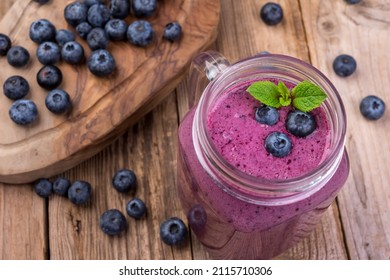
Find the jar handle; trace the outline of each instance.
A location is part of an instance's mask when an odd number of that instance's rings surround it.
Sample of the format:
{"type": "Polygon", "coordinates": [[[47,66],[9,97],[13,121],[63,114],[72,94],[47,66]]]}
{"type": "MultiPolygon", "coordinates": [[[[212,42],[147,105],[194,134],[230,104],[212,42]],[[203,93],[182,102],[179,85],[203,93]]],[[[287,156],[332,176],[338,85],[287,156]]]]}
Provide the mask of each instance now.
{"type": "Polygon", "coordinates": [[[229,61],[221,54],[215,51],[211,51],[203,52],[197,55],[193,60],[190,69],[190,79],[189,83],[191,87],[190,90],[190,100],[196,103],[199,99],[205,88],[209,82],[213,80],[230,65],[229,61]]]}

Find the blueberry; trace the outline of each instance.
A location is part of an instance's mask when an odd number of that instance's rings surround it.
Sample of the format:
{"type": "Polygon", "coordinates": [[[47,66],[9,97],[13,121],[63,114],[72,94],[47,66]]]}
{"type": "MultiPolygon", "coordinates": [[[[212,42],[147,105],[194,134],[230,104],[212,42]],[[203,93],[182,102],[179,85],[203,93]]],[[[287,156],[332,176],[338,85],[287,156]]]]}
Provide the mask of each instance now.
{"type": "Polygon", "coordinates": [[[90,71],[95,75],[99,77],[102,77],[107,76],[114,72],[116,68],[116,63],[114,58],[111,54],[111,53],[106,50],[95,50],[97,51],[93,51],[89,58],[88,57],[87,65],[90,71]]]}
{"type": "Polygon", "coordinates": [[[91,186],[88,182],[84,181],[76,181],[69,187],[68,192],[68,199],[73,203],[78,205],[86,203],[90,198],[91,196],[91,186]]]}
{"type": "Polygon", "coordinates": [[[65,178],[61,177],[57,177],[53,183],[53,192],[57,194],[62,196],[66,196],[68,192],[68,190],[71,184],[69,180],[65,178]]]}
{"type": "Polygon", "coordinates": [[[45,100],[45,104],[48,110],[55,114],[63,114],[69,111],[72,107],[72,103],[69,94],[63,90],[59,89],[55,89],[51,91],[50,91],[46,97],[45,100]]]}
{"type": "Polygon", "coordinates": [[[271,2],[269,2],[262,6],[260,13],[260,16],[263,21],[268,25],[276,25],[282,21],[283,17],[283,10],[281,6],[279,4],[271,2]]]}
{"type": "Polygon", "coordinates": [[[53,192],[53,185],[48,179],[42,178],[40,179],[38,179],[34,184],[34,189],[37,194],[42,197],[49,197],[53,192]]]}
{"type": "Polygon", "coordinates": [[[124,20],[120,19],[110,19],[105,26],[105,31],[108,36],[111,40],[122,40],[126,38],[126,34],[128,26],[126,22],[124,20]]]}
{"type": "Polygon", "coordinates": [[[33,0],[33,1],[38,3],[42,5],[47,3],[48,2],[50,1],[48,0],[33,0]]]}
{"type": "Polygon", "coordinates": [[[114,18],[123,19],[130,15],[130,1],[128,0],[112,0],[110,1],[109,2],[109,7],[111,15],[114,18]]]}
{"type": "Polygon", "coordinates": [[[103,0],[84,0],[83,2],[88,8],[95,4],[103,4],[103,0]]]}
{"type": "Polygon", "coordinates": [[[57,30],[55,39],[56,39],[57,44],[61,47],[63,47],[67,42],[74,41],[75,39],[75,37],[72,31],[65,29],[59,29],[61,30],[57,30]]]}
{"type": "Polygon", "coordinates": [[[188,232],[187,228],[183,221],[179,218],[175,217],[173,217],[164,221],[160,226],[160,237],[164,243],[168,244],[169,245],[177,245],[181,244],[184,240],[188,232]]]}
{"type": "Polygon", "coordinates": [[[51,64],[55,64],[59,62],[61,57],[60,49],[58,45],[56,43],[52,42],[42,42],[38,47],[36,53],[39,62],[45,65],[51,64]]]}
{"type": "Polygon", "coordinates": [[[87,43],[91,50],[105,49],[107,48],[109,44],[109,40],[108,36],[102,28],[94,28],[88,33],[87,38],[87,43]]]}
{"type": "Polygon", "coordinates": [[[267,51],[262,51],[257,54],[261,56],[262,55],[266,55],[271,53],[267,51]]]}
{"type": "Polygon", "coordinates": [[[57,67],[53,65],[47,65],[43,67],[42,67],[37,74],[37,81],[40,86],[45,89],[50,90],[57,88],[61,83],[63,78],[61,70],[57,67]]]}
{"type": "Polygon", "coordinates": [[[24,98],[28,93],[30,88],[29,85],[28,81],[24,78],[20,76],[16,75],[10,77],[4,82],[3,87],[4,92],[5,96],[12,100],[16,100],[24,98]]]}
{"type": "Polygon", "coordinates": [[[356,4],[362,1],[360,0],[346,0],[344,1],[348,4],[356,4]]]}
{"type": "Polygon", "coordinates": [[[110,18],[110,12],[108,8],[105,5],[101,4],[95,4],[90,7],[88,11],[88,20],[89,24],[93,27],[101,27],[103,28],[110,18]]]}
{"type": "Polygon", "coordinates": [[[154,35],[154,31],[152,25],[147,21],[141,20],[137,20],[139,21],[135,21],[129,25],[127,32],[127,37],[130,42],[131,43],[135,45],[144,47],[152,43],[154,35]]]}
{"type": "Polygon", "coordinates": [[[61,56],[64,61],[71,64],[77,64],[81,63],[84,59],[84,48],[78,42],[74,41],[71,41],[66,43],[63,47],[61,51],[61,56]]]}
{"type": "Polygon", "coordinates": [[[336,74],[341,77],[347,77],[354,73],[357,67],[357,65],[356,61],[352,56],[343,54],[344,55],[341,55],[337,56],[333,62],[333,68],[336,74]]]}
{"type": "Polygon", "coordinates": [[[22,99],[15,101],[11,106],[9,113],[11,120],[20,125],[27,125],[32,123],[36,121],[38,117],[38,112],[36,104],[33,101],[29,100],[22,99]]]}
{"type": "Polygon", "coordinates": [[[13,46],[15,47],[11,47],[7,53],[7,60],[10,65],[17,68],[25,66],[28,62],[30,58],[30,55],[28,51],[24,47],[18,46],[13,46]]]}
{"type": "Polygon", "coordinates": [[[11,48],[12,44],[10,39],[7,35],[3,34],[0,33],[0,56],[5,56],[10,48],[11,48]]]}
{"type": "Polygon", "coordinates": [[[132,4],[133,12],[136,17],[149,17],[151,16],[156,12],[157,8],[157,0],[133,0],[132,4]]]}
{"type": "Polygon", "coordinates": [[[281,132],[273,132],[269,134],[265,140],[265,147],[267,151],[267,152],[276,157],[281,158],[286,156],[290,153],[292,148],[292,144],[291,141],[287,135],[281,132]]]}
{"type": "Polygon", "coordinates": [[[288,114],[286,122],[286,127],[289,132],[295,136],[300,137],[305,137],[311,134],[316,128],[316,123],[315,119],[310,113],[306,113],[298,110],[294,110],[288,114]]]}
{"type": "Polygon", "coordinates": [[[88,8],[84,3],[78,2],[72,2],[65,7],[64,11],[64,15],[65,19],[69,25],[74,26],[74,27],[81,23],[86,21],[87,20],[88,8]]]}
{"type": "Polygon", "coordinates": [[[89,23],[85,22],[83,22],[76,26],[76,31],[79,36],[83,39],[86,39],[88,34],[92,29],[92,27],[89,23]]]}
{"type": "Polygon", "coordinates": [[[177,22],[171,22],[166,25],[164,30],[163,37],[165,39],[172,42],[177,40],[180,39],[182,33],[182,29],[180,24],[177,22]]]}
{"type": "Polygon", "coordinates": [[[189,211],[187,215],[187,217],[190,227],[196,232],[200,231],[201,230],[205,227],[207,220],[207,214],[204,208],[200,205],[194,205],[189,211]]]}
{"type": "Polygon", "coordinates": [[[115,174],[112,179],[112,182],[113,186],[117,191],[122,192],[127,192],[131,190],[135,190],[137,182],[135,173],[131,170],[127,169],[119,169],[115,174]]]}
{"type": "Polygon", "coordinates": [[[100,227],[103,232],[108,235],[112,236],[121,234],[126,229],[127,223],[126,219],[122,212],[116,209],[111,209],[106,211],[101,215],[100,220],[100,227]]]}
{"type": "Polygon", "coordinates": [[[48,41],[55,41],[56,32],[56,28],[55,27],[49,20],[45,19],[41,19],[34,21],[30,26],[29,35],[30,39],[36,43],[40,44],[40,43],[48,41]]]}
{"type": "Polygon", "coordinates": [[[279,114],[277,109],[269,106],[262,106],[258,108],[257,107],[255,114],[255,118],[259,123],[266,124],[271,126],[277,123],[279,119],[279,114]]]}
{"type": "Polygon", "coordinates": [[[377,96],[369,95],[362,99],[360,105],[360,111],[362,115],[366,118],[370,120],[377,120],[382,117],[385,111],[385,104],[383,100],[377,96]]]}
{"type": "Polygon", "coordinates": [[[126,209],[126,211],[129,216],[134,218],[136,219],[140,219],[146,212],[146,206],[144,202],[141,199],[135,198],[127,202],[126,209]]]}

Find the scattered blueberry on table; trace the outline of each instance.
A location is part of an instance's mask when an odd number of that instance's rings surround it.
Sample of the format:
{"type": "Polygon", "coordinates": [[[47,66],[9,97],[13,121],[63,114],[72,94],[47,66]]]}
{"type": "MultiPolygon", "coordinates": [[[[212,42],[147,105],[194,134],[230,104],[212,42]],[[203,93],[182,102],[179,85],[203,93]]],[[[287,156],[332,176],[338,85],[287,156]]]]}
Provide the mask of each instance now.
{"type": "Polygon", "coordinates": [[[385,110],[386,107],[384,102],[380,97],[372,95],[368,95],[370,96],[367,96],[361,100],[359,108],[362,115],[366,118],[370,120],[377,120],[381,118],[384,114],[385,110]]]}
{"type": "Polygon", "coordinates": [[[41,19],[34,21],[30,26],[29,32],[29,36],[31,40],[38,44],[49,41],[55,41],[56,33],[56,29],[55,27],[49,20],[45,19],[41,19]]]}
{"type": "Polygon", "coordinates": [[[67,29],[59,29],[61,30],[57,30],[56,33],[55,39],[57,43],[60,47],[62,47],[68,42],[73,41],[75,40],[75,36],[73,32],[67,29]]]}
{"type": "Polygon", "coordinates": [[[130,0],[113,0],[109,1],[109,9],[112,17],[115,18],[120,19],[124,19],[128,16],[130,15],[130,8],[131,10],[130,0]]]}
{"type": "Polygon", "coordinates": [[[69,180],[63,177],[58,177],[54,180],[53,185],[53,192],[61,196],[66,196],[68,192],[68,190],[71,184],[69,180]]]}
{"type": "Polygon", "coordinates": [[[103,4],[103,0],[84,0],[83,2],[88,8],[95,4],[103,4]]]}
{"type": "Polygon", "coordinates": [[[92,74],[93,74],[99,77],[105,77],[111,74],[115,71],[116,67],[116,62],[114,58],[111,53],[106,50],[102,49],[97,50],[93,51],[89,58],[88,57],[87,65],[92,74]]]}
{"type": "Polygon", "coordinates": [[[104,27],[106,23],[110,20],[110,12],[106,5],[102,4],[93,4],[88,10],[87,20],[92,27],[104,27]]]}
{"type": "Polygon", "coordinates": [[[132,198],[126,205],[126,211],[129,216],[136,219],[140,219],[141,217],[145,215],[146,211],[146,206],[144,202],[141,199],[137,198],[132,198]]]}
{"type": "Polygon", "coordinates": [[[133,0],[132,2],[132,6],[133,12],[136,17],[150,17],[155,14],[155,13],[157,10],[157,0],[133,0]]]}
{"type": "Polygon", "coordinates": [[[10,39],[7,35],[0,33],[0,56],[5,56],[10,48],[11,48],[12,44],[12,43],[10,39]]]}
{"type": "Polygon", "coordinates": [[[271,2],[267,2],[269,3],[264,4],[261,9],[260,12],[260,16],[264,23],[268,25],[276,25],[280,23],[283,19],[283,10],[281,6],[279,4],[271,2]]]}
{"type": "Polygon", "coordinates": [[[115,189],[120,192],[125,193],[123,192],[128,192],[135,189],[137,184],[137,180],[134,171],[127,169],[119,169],[114,175],[112,179],[112,184],[115,189]]]}
{"type": "Polygon", "coordinates": [[[333,62],[333,68],[336,74],[341,77],[347,77],[351,75],[356,71],[357,65],[356,61],[352,56],[344,54],[343,54],[336,57],[333,62]]]}
{"type": "Polygon", "coordinates": [[[106,49],[108,49],[107,48],[109,44],[109,38],[104,29],[99,27],[95,28],[93,28],[88,34],[86,39],[88,45],[91,50],[106,49]]]}
{"type": "Polygon", "coordinates": [[[73,203],[77,205],[84,204],[90,200],[91,194],[91,186],[89,182],[83,181],[79,180],[81,181],[76,181],[69,187],[67,195],[68,195],[68,199],[73,203]]]}
{"type": "Polygon", "coordinates": [[[168,245],[179,245],[183,243],[188,232],[187,228],[185,224],[180,218],[176,217],[172,217],[162,222],[160,226],[160,237],[162,241],[168,245]]]}
{"type": "Polygon", "coordinates": [[[57,66],[53,65],[45,65],[38,71],[37,76],[37,81],[39,85],[43,88],[48,90],[52,90],[58,87],[62,82],[63,76],[61,71],[57,66]]]}
{"type": "Polygon", "coordinates": [[[182,33],[182,29],[180,24],[177,22],[171,22],[167,24],[164,29],[163,38],[167,40],[172,42],[176,41],[180,39],[182,33]]]}
{"type": "Polygon", "coordinates": [[[105,26],[105,31],[109,38],[112,40],[116,41],[123,40],[126,38],[126,34],[128,26],[126,22],[124,20],[120,19],[110,19],[105,26]]]}
{"type": "Polygon", "coordinates": [[[42,42],[38,47],[36,51],[36,55],[38,59],[39,62],[44,65],[50,65],[58,63],[60,61],[61,57],[60,47],[55,43],[53,42],[42,42]]]}
{"type": "Polygon", "coordinates": [[[38,3],[42,5],[45,4],[51,0],[33,0],[33,1],[38,3]]]}
{"type": "Polygon", "coordinates": [[[29,92],[30,89],[29,84],[27,80],[21,76],[17,75],[15,75],[6,79],[6,80],[3,85],[3,91],[6,97],[12,100],[16,100],[24,98],[29,92]]]}
{"type": "Polygon", "coordinates": [[[92,26],[87,22],[82,22],[76,26],[76,31],[79,36],[83,39],[85,40],[87,37],[88,33],[92,30],[92,26]]]}
{"type": "Polygon", "coordinates": [[[65,7],[64,12],[64,17],[68,24],[75,27],[81,23],[87,21],[88,12],[88,8],[86,4],[79,2],[72,2],[65,7]]]}
{"type": "Polygon", "coordinates": [[[348,4],[357,4],[361,2],[361,0],[346,0],[344,1],[348,4]]]}
{"type": "Polygon", "coordinates": [[[130,43],[134,45],[143,47],[147,46],[151,44],[153,40],[155,32],[152,26],[148,21],[142,20],[138,20],[133,22],[129,25],[127,32],[127,37],[130,43]]]}
{"type": "Polygon", "coordinates": [[[70,64],[78,64],[83,62],[85,58],[84,51],[84,49],[82,45],[76,41],[70,41],[65,44],[62,48],[61,53],[62,60],[70,64]]]}
{"type": "Polygon", "coordinates": [[[37,194],[42,197],[49,197],[53,192],[53,185],[48,179],[42,178],[40,179],[38,179],[34,184],[34,189],[37,194]]]}
{"type": "Polygon", "coordinates": [[[31,124],[37,120],[38,118],[38,110],[36,105],[33,101],[24,99],[19,99],[12,104],[9,110],[9,115],[12,121],[19,125],[27,125],[31,124]]]}
{"type": "Polygon", "coordinates": [[[45,100],[45,104],[48,110],[53,113],[56,114],[63,114],[71,110],[72,106],[72,103],[70,97],[68,93],[61,89],[55,89],[51,91],[50,91],[46,97],[45,100]]]}
{"type": "Polygon", "coordinates": [[[127,223],[126,219],[122,212],[117,209],[111,209],[106,211],[101,215],[99,224],[102,231],[108,235],[112,236],[121,234],[126,229],[127,223]]]}
{"type": "Polygon", "coordinates": [[[28,51],[28,50],[21,46],[14,46],[10,48],[7,53],[7,60],[10,65],[16,68],[19,68],[24,66],[28,63],[30,59],[30,55],[28,51]]]}

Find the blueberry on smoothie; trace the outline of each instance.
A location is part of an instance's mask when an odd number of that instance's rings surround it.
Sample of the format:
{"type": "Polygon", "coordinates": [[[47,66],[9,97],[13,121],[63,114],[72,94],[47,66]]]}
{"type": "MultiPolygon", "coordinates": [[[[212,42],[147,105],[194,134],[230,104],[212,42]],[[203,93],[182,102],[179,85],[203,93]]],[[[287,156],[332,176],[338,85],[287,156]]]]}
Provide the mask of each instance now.
{"type": "Polygon", "coordinates": [[[48,41],[55,41],[56,32],[56,28],[55,27],[49,20],[45,19],[40,19],[35,21],[30,25],[29,34],[30,39],[36,43],[40,44],[40,43],[48,41]]]}
{"type": "Polygon", "coordinates": [[[56,43],[52,42],[42,42],[38,47],[36,51],[36,54],[39,61],[41,63],[44,65],[53,64],[55,64],[59,62],[61,57],[60,50],[59,46],[56,43]]]}
{"type": "Polygon", "coordinates": [[[101,230],[106,234],[112,236],[118,235],[124,231],[125,231],[127,224],[126,218],[125,217],[122,213],[122,212],[116,209],[111,209],[106,211],[101,215],[99,223],[100,225],[101,230]]]}
{"type": "Polygon", "coordinates": [[[160,237],[162,241],[168,245],[177,245],[181,244],[184,240],[188,232],[187,228],[183,221],[179,218],[175,217],[173,217],[164,221],[160,226],[160,237]]]}
{"type": "Polygon", "coordinates": [[[129,25],[127,32],[127,37],[130,42],[134,45],[144,47],[152,43],[154,36],[154,31],[152,26],[148,21],[142,20],[137,20],[139,21],[135,21],[129,25]]]}
{"type": "Polygon", "coordinates": [[[366,118],[370,120],[377,120],[381,118],[384,114],[385,110],[385,104],[383,100],[382,99],[378,97],[373,95],[369,95],[362,99],[360,103],[360,111],[362,115],[366,118]]]}
{"type": "Polygon", "coordinates": [[[6,80],[3,85],[3,90],[6,97],[12,100],[16,100],[24,98],[28,93],[30,88],[27,80],[21,76],[17,75],[15,75],[6,79],[6,80]]]}
{"type": "Polygon", "coordinates": [[[9,111],[9,115],[12,121],[19,125],[28,125],[34,122],[38,119],[38,110],[36,104],[32,101],[31,100],[19,99],[12,104],[10,109],[9,111]]]}
{"type": "Polygon", "coordinates": [[[10,48],[11,48],[12,44],[11,40],[10,39],[7,35],[3,34],[0,33],[0,56],[5,56],[10,48]]]}
{"type": "Polygon", "coordinates": [[[292,149],[292,143],[289,137],[285,134],[281,132],[272,132],[272,133],[268,135],[265,141],[265,147],[267,151],[267,152],[276,157],[281,158],[286,156],[289,155],[292,149]]]}
{"type": "Polygon", "coordinates": [[[300,137],[305,137],[311,134],[316,128],[316,123],[315,119],[312,114],[304,112],[298,110],[294,110],[288,114],[286,123],[286,127],[289,132],[295,136],[300,137]]]}
{"type": "Polygon", "coordinates": [[[357,65],[356,61],[352,56],[344,54],[337,56],[333,62],[333,68],[336,74],[341,77],[347,77],[351,75],[356,71],[357,65]]]}
{"type": "Polygon", "coordinates": [[[18,68],[22,67],[26,65],[30,59],[30,55],[28,51],[24,47],[20,46],[14,46],[10,48],[7,53],[7,60],[10,65],[16,68],[18,68]]]}
{"type": "Polygon", "coordinates": [[[275,124],[279,121],[279,114],[277,109],[273,107],[267,106],[264,105],[256,109],[255,116],[256,120],[260,123],[262,124],[266,124],[271,126],[275,124]]]}
{"type": "Polygon", "coordinates": [[[283,17],[283,12],[282,8],[279,4],[271,2],[267,2],[261,9],[260,14],[261,19],[268,25],[276,25],[282,21],[283,17]]]}

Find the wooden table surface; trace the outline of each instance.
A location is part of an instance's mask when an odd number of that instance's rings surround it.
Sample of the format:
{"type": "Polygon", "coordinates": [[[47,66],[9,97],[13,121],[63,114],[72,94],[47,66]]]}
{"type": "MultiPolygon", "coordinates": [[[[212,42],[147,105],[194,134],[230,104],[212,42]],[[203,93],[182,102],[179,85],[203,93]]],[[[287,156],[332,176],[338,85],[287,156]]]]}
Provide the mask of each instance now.
{"type": "MultiPolygon", "coordinates": [[[[383,118],[377,121],[367,121],[359,113],[359,102],[365,95],[374,94],[379,96],[390,106],[390,51],[390,2],[386,0],[363,0],[358,5],[347,5],[344,0],[276,0],[284,9],[284,21],[275,27],[266,26],[259,18],[259,10],[266,0],[221,0],[221,17],[218,36],[213,48],[224,54],[231,62],[264,51],[294,56],[313,64],[330,78],[342,96],[346,107],[348,120],[347,147],[351,162],[351,172],[347,183],[314,232],[307,238],[283,254],[277,259],[390,259],[390,114],[388,110],[383,118]],[[348,78],[341,78],[335,75],[332,69],[333,58],[343,53],[356,57],[358,67],[356,72],[348,78]]],[[[31,185],[10,185],[0,184],[0,259],[209,259],[208,255],[194,236],[190,234],[187,243],[178,248],[165,245],[159,239],[159,226],[162,221],[172,216],[184,217],[177,198],[176,183],[177,130],[180,121],[195,101],[187,95],[188,81],[184,80],[167,98],[111,145],[97,155],[65,173],[70,180],[79,179],[89,181],[93,187],[93,198],[87,205],[80,207],[74,206],[66,199],[58,196],[42,199],[35,194],[31,185]],[[130,194],[119,194],[112,189],[110,181],[113,174],[118,168],[129,168],[134,170],[138,176],[139,184],[136,195],[144,200],[148,207],[147,217],[139,221],[128,219],[129,227],[123,236],[111,238],[102,233],[98,225],[99,215],[109,208],[124,209],[126,202],[134,196],[130,194]]],[[[0,16],[4,15],[15,0],[2,0],[0,4],[0,16]]]]}

